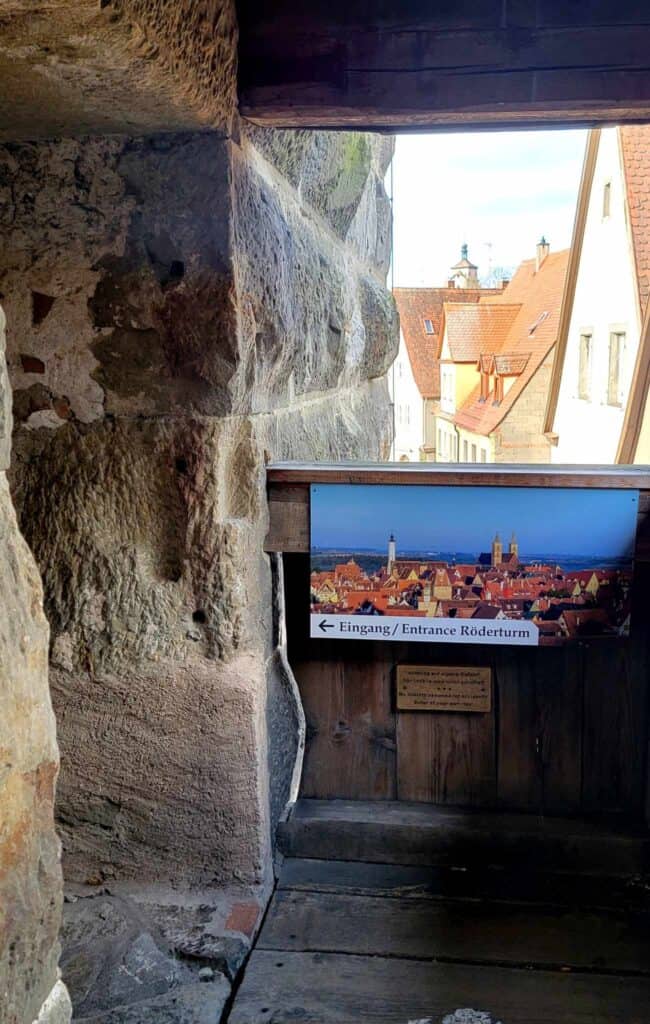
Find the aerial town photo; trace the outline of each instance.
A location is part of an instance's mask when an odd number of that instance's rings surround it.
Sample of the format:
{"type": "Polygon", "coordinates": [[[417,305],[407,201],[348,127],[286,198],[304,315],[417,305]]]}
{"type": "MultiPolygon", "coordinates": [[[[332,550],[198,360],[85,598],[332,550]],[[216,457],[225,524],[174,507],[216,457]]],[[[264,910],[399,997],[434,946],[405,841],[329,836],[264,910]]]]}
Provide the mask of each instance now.
{"type": "Polygon", "coordinates": [[[312,488],[312,533],[310,599],[312,616],[374,616],[458,620],[458,630],[470,642],[490,622],[505,644],[518,635],[503,620],[533,623],[539,645],[560,645],[594,637],[624,637],[629,634],[632,557],[638,501],[638,494],[622,491],[581,491],[478,487],[325,485],[312,488]]]}

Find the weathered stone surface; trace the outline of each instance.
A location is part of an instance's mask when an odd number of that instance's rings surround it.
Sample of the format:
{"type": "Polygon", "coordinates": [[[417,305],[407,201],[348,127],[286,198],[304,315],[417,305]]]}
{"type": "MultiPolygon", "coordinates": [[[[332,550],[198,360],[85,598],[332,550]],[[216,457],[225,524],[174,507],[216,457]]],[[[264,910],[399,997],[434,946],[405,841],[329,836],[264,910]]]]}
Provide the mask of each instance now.
{"type": "Polygon", "coordinates": [[[305,217],[288,186],[281,182],[251,146],[233,150],[233,179],[235,198],[235,277],[244,325],[241,370],[234,402],[236,411],[258,413],[281,407],[294,407],[296,397],[352,386],[371,377],[382,376],[394,358],[397,318],[392,298],[371,272],[375,265],[362,262],[352,247],[342,248],[317,217],[305,217]]]}
{"type": "Polygon", "coordinates": [[[238,144],[209,134],[101,139],[0,147],[0,216],[9,242],[0,256],[0,289],[8,297],[10,370],[16,392],[13,486],[24,531],[43,571],[47,614],[52,628],[52,683],[64,759],[58,802],[67,871],[72,879],[148,878],[204,885],[238,878],[251,883],[269,879],[272,829],[290,794],[300,739],[300,708],[273,631],[271,572],[262,548],[266,527],[264,458],[380,458],[388,449],[390,426],[385,373],[398,341],[394,308],[380,281],[385,263],[385,196],[381,182],[388,146],[367,136],[349,149],[349,173],[336,168],[347,145],[343,137],[303,138],[304,152],[285,164],[257,135],[238,144]]]}
{"type": "MultiPolygon", "coordinates": [[[[61,908],[61,875],[59,849],[53,822],[54,788],[58,770],[58,753],[47,679],[47,651],[48,629],[42,609],[42,588],[33,557],[19,532],[6,478],[0,462],[0,908],[0,1015],[4,1024],[24,1024],[35,1019],[57,981],[58,933],[61,908]]],[[[8,454],[7,438],[3,434],[11,423],[5,412],[8,390],[4,366],[3,319],[0,323],[0,439],[4,462],[8,454]]]]}
{"type": "Polygon", "coordinates": [[[0,306],[0,474],[8,468],[10,461],[11,435],[13,423],[12,416],[12,402],[5,357],[5,316],[4,312],[0,306]]]}
{"type": "Polygon", "coordinates": [[[230,994],[230,985],[223,975],[217,974],[211,982],[200,981],[175,988],[162,996],[115,1008],[101,1013],[75,1018],[80,1024],[217,1024],[230,994]]]}
{"type": "Polygon", "coordinates": [[[450,1014],[446,1015],[443,1019],[442,1024],[500,1024],[500,1022],[494,1022],[489,1012],[480,1011],[469,1009],[459,1009],[450,1014]]]}
{"type": "MultiPolygon", "coordinates": [[[[267,894],[264,890],[238,886],[217,889],[185,891],[173,890],[169,893],[160,893],[155,889],[130,886],[126,898],[135,901],[143,914],[151,920],[177,955],[199,973],[204,968],[223,974],[233,982],[248,955],[256,931],[261,921],[267,894]]],[[[123,885],[116,890],[122,893],[123,885]]]]}
{"type": "Polygon", "coordinates": [[[394,150],[393,136],[379,136],[366,133],[345,133],[269,130],[245,124],[244,134],[254,147],[286,180],[289,185],[320,215],[342,240],[349,242],[363,259],[376,266],[380,275],[385,276],[390,256],[390,206],[383,187],[383,181],[394,150]]]}
{"type": "Polygon", "coordinates": [[[229,129],[236,108],[235,87],[236,65],[236,22],[233,0],[188,0],[171,4],[146,0],[53,0],[11,0],[3,5],[0,21],[0,137],[4,140],[33,139],[123,132],[174,131],[210,126],[229,129]]]}
{"type": "Polygon", "coordinates": [[[53,432],[18,432],[15,451],[15,495],[23,508],[55,507],[56,511],[45,531],[39,517],[24,516],[27,539],[41,564],[56,563],[58,572],[45,573],[45,604],[52,630],[54,666],[70,670],[131,670],[137,662],[176,656],[184,663],[198,656],[224,657],[259,638],[259,590],[255,585],[264,563],[250,520],[261,514],[261,453],[246,420],[106,419],[85,429],[72,422],[53,432]],[[256,573],[244,584],[244,576],[254,567],[256,573]]]}
{"type": "Polygon", "coordinates": [[[62,970],[72,997],[76,1020],[130,1022],[169,1020],[177,1024],[200,1024],[207,1019],[216,1024],[235,977],[250,950],[253,935],[263,913],[264,892],[240,886],[226,888],[186,891],[165,886],[118,883],[104,887],[68,886],[64,910],[62,970]]]}
{"type": "Polygon", "coordinates": [[[229,382],[235,370],[237,354],[230,246],[229,144],[212,134],[130,142],[126,140],[93,140],[84,144],[70,140],[51,146],[7,146],[0,151],[0,223],[6,238],[0,269],[7,292],[6,310],[10,327],[10,360],[13,385],[18,394],[17,412],[30,427],[56,426],[71,418],[86,424],[107,415],[158,415],[180,410],[220,416],[230,409],[229,382]],[[42,321],[34,317],[34,294],[48,294],[54,301],[42,321]],[[21,400],[22,389],[38,390],[26,408],[21,400]],[[49,419],[36,418],[34,410],[46,409],[49,419]],[[35,220],[32,198],[35,188],[39,197],[35,220]],[[35,359],[43,366],[36,374],[33,369],[35,359]]]}
{"type": "Polygon", "coordinates": [[[73,1004],[76,1018],[166,994],[171,989],[195,980],[193,971],[178,959],[160,934],[152,934],[152,926],[133,902],[109,896],[101,896],[94,899],[84,899],[65,906],[61,967],[73,1004]]]}
{"type": "Polygon", "coordinates": [[[46,999],[42,1006],[35,1024],[68,1024],[71,1018],[72,1012],[72,1008],[71,1003],[67,989],[63,981],[59,979],[46,999]]]}
{"type": "Polygon", "coordinates": [[[268,823],[256,789],[264,768],[264,737],[260,732],[264,695],[264,663],[249,653],[227,664],[189,655],[185,661],[156,659],[115,675],[52,670],[53,699],[59,718],[63,764],[59,795],[59,815],[68,877],[86,880],[118,878],[170,878],[185,882],[233,880],[254,881],[264,873],[268,823]]]}

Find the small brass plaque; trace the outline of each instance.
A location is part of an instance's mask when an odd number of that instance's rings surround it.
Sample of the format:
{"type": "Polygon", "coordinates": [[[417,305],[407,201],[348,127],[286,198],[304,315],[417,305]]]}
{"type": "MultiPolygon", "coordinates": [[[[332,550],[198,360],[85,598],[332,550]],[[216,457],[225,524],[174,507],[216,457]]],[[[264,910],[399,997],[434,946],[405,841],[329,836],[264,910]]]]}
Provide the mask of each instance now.
{"type": "Polygon", "coordinates": [[[397,709],[407,711],[428,711],[487,712],[491,711],[491,671],[490,667],[427,666],[401,665],[397,667],[397,709]]]}

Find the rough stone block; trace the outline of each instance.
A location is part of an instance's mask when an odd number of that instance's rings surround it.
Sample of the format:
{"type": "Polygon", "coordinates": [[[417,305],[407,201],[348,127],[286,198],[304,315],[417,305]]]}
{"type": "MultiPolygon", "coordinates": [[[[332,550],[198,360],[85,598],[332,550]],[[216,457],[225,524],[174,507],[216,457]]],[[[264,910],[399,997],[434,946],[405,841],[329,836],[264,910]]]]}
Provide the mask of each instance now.
{"type": "Polygon", "coordinates": [[[240,145],[209,132],[133,139],[121,137],[0,147],[0,218],[8,236],[0,258],[0,284],[8,305],[10,371],[16,390],[13,489],[23,529],[44,575],[46,610],[51,626],[54,688],[64,760],[58,803],[69,871],[74,878],[143,877],[197,881],[268,876],[273,827],[289,795],[300,743],[300,712],[274,637],[270,563],[262,551],[266,527],[264,459],[381,458],[390,442],[390,406],[384,375],[396,349],[397,325],[393,305],[383,286],[390,218],[382,180],[392,143],[369,136],[303,135],[287,154],[276,137],[247,136],[240,145]]]}
{"type": "Polygon", "coordinates": [[[164,995],[115,1008],[101,1013],[75,1018],[77,1024],[214,1024],[220,1020],[226,1002],[230,994],[230,985],[225,977],[219,973],[212,981],[206,982],[201,981],[178,987],[164,995]]]}
{"type": "Polygon", "coordinates": [[[47,624],[42,611],[42,588],[33,558],[18,531],[5,474],[0,472],[0,695],[0,898],[0,1001],[3,1024],[22,1024],[35,1019],[57,979],[58,942],[61,902],[60,849],[53,822],[54,788],[58,770],[58,754],[47,680],[47,624]]]}
{"type": "Polygon", "coordinates": [[[13,424],[11,391],[5,361],[5,314],[0,306],[0,474],[9,467],[10,459],[11,437],[13,424]]]}

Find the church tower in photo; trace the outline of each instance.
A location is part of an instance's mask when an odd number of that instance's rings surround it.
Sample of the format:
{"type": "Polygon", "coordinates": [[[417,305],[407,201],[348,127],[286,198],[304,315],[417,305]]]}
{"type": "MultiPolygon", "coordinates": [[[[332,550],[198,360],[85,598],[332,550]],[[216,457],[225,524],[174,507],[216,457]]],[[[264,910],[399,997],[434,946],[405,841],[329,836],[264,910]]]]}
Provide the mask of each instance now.
{"type": "Polygon", "coordinates": [[[388,544],[388,552],[387,573],[390,575],[396,559],[396,543],[394,535],[391,533],[388,544]]]}
{"type": "Polygon", "coordinates": [[[515,532],[513,531],[509,544],[508,553],[516,559],[518,560],[518,543],[515,532]]]}
{"type": "Polygon", "coordinates": [[[497,532],[492,543],[491,553],[492,555],[491,562],[492,566],[497,566],[502,563],[503,549],[502,541],[501,541],[499,533],[497,532]]]}

